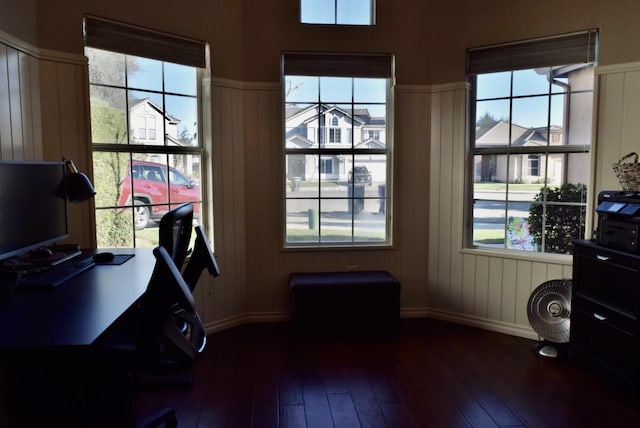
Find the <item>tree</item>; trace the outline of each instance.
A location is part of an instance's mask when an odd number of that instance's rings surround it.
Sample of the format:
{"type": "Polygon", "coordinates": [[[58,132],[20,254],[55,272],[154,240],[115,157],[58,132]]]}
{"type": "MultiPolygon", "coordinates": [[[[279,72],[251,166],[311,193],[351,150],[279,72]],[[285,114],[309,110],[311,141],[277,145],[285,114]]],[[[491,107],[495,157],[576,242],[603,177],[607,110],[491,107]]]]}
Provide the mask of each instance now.
{"type": "Polygon", "coordinates": [[[91,98],[99,98],[105,101],[112,107],[124,110],[126,107],[124,91],[109,87],[115,85],[121,87],[125,86],[125,78],[126,74],[132,75],[140,69],[135,57],[130,57],[123,54],[90,48],[86,48],[85,53],[89,61],[89,74],[91,86],[91,98]],[[100,85],[109,85],[111,86],[98,86],[100,85]]]}
{"type": "Polygon", "coordinates": [[[476,122],[476,126],[480,128],[490,128],[492,127],[500,121],[496,119],[489,113],[485,111],[484,115],[479,118],[476,122]]]}
{"type": "MultiPolygon", "coordinates": [[[[124,87],[126,74],[133,75],[139,68],[136,59],[122,54],[87,47],[85,52],[89,60],[89,73],[91,97],[91,128],[93,144],[128,144],[126,92],[118,87],[124,87]]],[[[97,193],[95,198],[96,206],[96,230],[99,247],[132,246],[132,220],[130,210],[112,209],[99,209],[103,207],[115,207],[120,196],[122,180],[124,176],[128,158],[127,155],[111,152],[93,151],[94,182],[97,193]]]]}
{"type": "Polygon", "coordinates": [[[303,83],[299,83],[295,84],[290,80],[287,80],[286,82],[285,97],[286,98],[293,92],[303,85],[303,83]]]}
{"type": "MultiPolygon", "coordinates": [[[[122,180],[127,163],[127,155],[111,152],[94,152],[93,160],[94,174],[94,181],[96,188],[95,202],[97,207],[111,207],[116,206],[120,196],[122,180]]],[[[95,143],[125,144],[127,140],[126,123],[126,112],[109,106],[105,100],[92,98],[91,103],[92,112],[91,117],[91,124],[93,139],[95,143]]],[[[116,209],[103,209],[96,212],[96,228],[98,244],[102,247],[131,246],[132,220],[129,211],[116,209]]]]}
{"type": "Polygon", "coordinates": [[[586,185],[566,183],[559,187],[551,188],[544,186],[534,198],[535,202],[531,204],[527,221],[535,243],[540,246],[544,244],[543,252],[565,254],[573,254],[573,239],[580,239],[584,236],[585,226],[586,207],[582,205],[574,205],[554,204],[554,202],[563,203],[584,202],[586,193],[586,185]],[[536,203],[546,201],[546,204],[536,203]]]}

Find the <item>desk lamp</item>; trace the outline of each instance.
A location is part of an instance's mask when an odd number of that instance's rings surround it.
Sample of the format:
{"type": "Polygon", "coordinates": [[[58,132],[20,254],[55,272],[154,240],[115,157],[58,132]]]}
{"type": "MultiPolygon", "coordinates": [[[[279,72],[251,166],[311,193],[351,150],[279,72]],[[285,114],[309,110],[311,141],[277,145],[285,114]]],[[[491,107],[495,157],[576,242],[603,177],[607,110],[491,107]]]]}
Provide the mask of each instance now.
{"type": "Polygon", "coordinates": [[[67,182],[67,197],[71,203],[82,202],[91,199],[96,193],[95,189],[87,176],[83,173],[79,172],[72,160],[65,160],[67,172],[66,180],[67,182]]]}

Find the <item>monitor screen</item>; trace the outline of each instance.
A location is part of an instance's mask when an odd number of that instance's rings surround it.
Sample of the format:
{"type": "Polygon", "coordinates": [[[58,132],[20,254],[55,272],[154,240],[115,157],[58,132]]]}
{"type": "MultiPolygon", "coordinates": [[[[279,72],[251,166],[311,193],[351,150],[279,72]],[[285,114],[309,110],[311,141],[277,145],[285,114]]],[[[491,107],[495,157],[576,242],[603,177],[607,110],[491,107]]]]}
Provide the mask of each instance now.
{"type": "Polygon", "coordinates": [[[0,161],[0,260],[25,253],[30,250],[42,247],[67,238],[68,234],[66,195],[65,166],[64,162],[34,162],[0,161]]]}

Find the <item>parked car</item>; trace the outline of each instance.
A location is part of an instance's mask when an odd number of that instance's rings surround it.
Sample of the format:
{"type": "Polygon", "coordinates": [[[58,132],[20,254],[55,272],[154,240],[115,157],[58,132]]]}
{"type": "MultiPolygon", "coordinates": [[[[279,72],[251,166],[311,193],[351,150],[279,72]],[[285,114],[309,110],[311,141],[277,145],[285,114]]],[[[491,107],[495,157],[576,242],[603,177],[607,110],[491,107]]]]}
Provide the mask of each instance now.
{"type": "Polygon", "coordinates": [[[127,167],[127,171],[123,181],[118,205],[122,206],[134,204],[134,225],[136,229],[144,229],[153,220],[159,220],[170,208],[166,203],[170,200],[172,206],[186,202],[194,202],[194,216],[199,215],[199,203],[201,196],[199,186],[181,172],[174,168],[163,164],[143,161],[135,161],[127,167]],[[132,184],[134,190],[132,194],[131,188],[132,184]]]}
{"type": "Polygon", "coordinates": [[[350,183],[355,182],[353,183],[359,184],[363,183],[367,185],[372,185],[372,177],[366,166],[355,166],[353,171],[349,171],[348,176],[348,182],[350,183]],[[355,176],[355,181],[353,180],[355,176]]]}

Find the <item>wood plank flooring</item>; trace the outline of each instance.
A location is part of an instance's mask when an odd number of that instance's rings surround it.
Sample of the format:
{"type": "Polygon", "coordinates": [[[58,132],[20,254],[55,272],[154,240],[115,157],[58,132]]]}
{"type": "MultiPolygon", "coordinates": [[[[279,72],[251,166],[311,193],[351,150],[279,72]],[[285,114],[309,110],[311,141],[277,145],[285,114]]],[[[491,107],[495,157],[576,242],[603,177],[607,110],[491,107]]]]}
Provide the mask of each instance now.
{"type": "Polygon", "coordinates": [[[135,413],[139,419],[165,406],[176,409],[180,427],[256,427],[392,427],[440,427],[444,428],[469,427],[640,427],[640,406],[606,379],[567,360],[551,360],[536,356],[532,351],[535,342],[528,340],[435,320],[403,320],[397,337],[356,337],[300,339],[292,335],[288,324],[259,324],[242,326],[209,336],[208,346],[192,372],[194,381],[189,388],[157,387],[140,389],[135,396],[135,413]]]}

